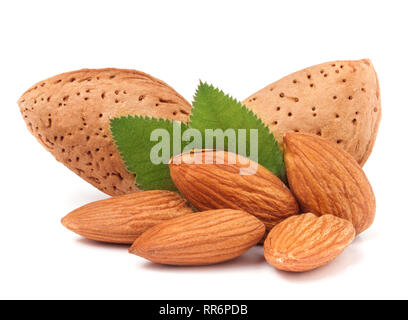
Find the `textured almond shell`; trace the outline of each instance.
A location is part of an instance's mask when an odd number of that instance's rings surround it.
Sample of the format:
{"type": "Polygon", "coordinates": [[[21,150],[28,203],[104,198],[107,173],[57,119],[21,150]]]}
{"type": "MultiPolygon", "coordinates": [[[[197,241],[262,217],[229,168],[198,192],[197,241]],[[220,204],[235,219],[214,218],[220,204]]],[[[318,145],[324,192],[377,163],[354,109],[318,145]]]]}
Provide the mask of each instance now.
{"type": "Polygon", "coordinates": [[[242,210],[254,215],[263,222],[268,230],[285,218],[299,212],[299,207],[293,195],[283,182],[267,169],[258,164],[257,171],[254,175],[240,175],[240,169],[250,167],[244,162],[249,160],[241,156],[223,151],[209,150],[195,150],[194,154],[202,160],[202,164],[189,164],[182,160],[184,155],[174,156],[169,164],[171,177],[179,190],[198,210],[204,210],[228,208],[242,210]],[[207,156],[213,161],[209,164],[204,162],[207,156]],[[235,164],[228,163],[229,156],[234,160],[235,164]]]}
{"type": "Polygon", "coordinates": [[[115,146],[110,133],[109,120],[114,117],[126,115],[147,116],[177,120],[187,122],[190,112],[191,105],[169,86],[163,82],[147,74],[133,70],[111,69],[85,69],[77,71],[61,74],[38,83],[22,95],[18,102],[23,117],[30,131],[46,149],[52,153],[57,160],[61,162],[81,177],[102,191],[110,195],[119,195],[137,191],[134,175],[127,171],[115,146]]]}
{"type": "Polygon", "coordinates": [[[285,152],[284,156],[288,179],[291,189],[304,212],[312,212],[320,215],[327,214],[332,214],[352,222],[358,234],[368,228],[374,220],[376,204],[374,194],[370,184],[364,172],[352,156],[336,145],[327,140],[312,134],[299,133],[285,134],[284,141],[285,152]]]}
{"type": "Polygon", "coordinates": [[[213,210],[188,214],[178,218],[161,223],[148,230],[138,238],[129,250],[130,253],[137,255],[157,263],[172,265],[204,265],[213,264],[233,259],[239,256],[248,250],[253,246],[263,237],[265,230],[264,224],[251,215],[242,211],[225,209],[213,210]]]}
{"type": "Polygon", "coordinates": [[[86,238],[103,242],[116,243],[131,244],[146,230],[164,221],[194,212],[178,194],[168,191],[154,190],[118,196],[90,203],[79,208],[66,215],[62,220],[62,224],[70,230],[86,238]]]}
{"type": "Polygon", "coordinates": [[[336,258],[353,240],[355,235],[355,231],[352,224],[346,220],[330,215],[326,215],[318,217],[311,213],[291,217],[278,224],[268,235],[264,244],[264,251],[265,259],[273,266],[281,270],[287,271],[300,272],[314,269],[326,264],[336,258]]]}
{"type": "Polygon", "coordinates": [[[372,64],[368,59],[354,61],[339,61],[329,62],[307,68],[289,75],[257,92],[242,102],[257,114],[268,126],[280,145],[286,132],[306,132],[316,134],[336,143],[353,156],[360,165],[364,164],[371,153],[376,137],[381,116],[380,90],[376,73],[372,64]]]}

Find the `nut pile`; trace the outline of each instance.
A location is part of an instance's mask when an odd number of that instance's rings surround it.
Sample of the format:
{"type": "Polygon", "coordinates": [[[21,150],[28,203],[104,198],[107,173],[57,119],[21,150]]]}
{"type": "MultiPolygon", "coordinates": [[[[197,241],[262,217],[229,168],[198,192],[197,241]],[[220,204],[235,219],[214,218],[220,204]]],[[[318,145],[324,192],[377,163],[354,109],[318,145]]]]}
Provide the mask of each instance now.
{"type": "MultiPolygon", "coordinates": [[[[87,238],[108,242],[132,244],[129,252],[157,263],[173,265],[207,265],[234,259],[258,243],[264,244],[264,254],[267,262],[278,269],[297,272],[311,270],[326,264],[338,256],[353,240],[355,236],[365,230],[372,224],[375,214],[375,198],[369,182],[357,161],[339,146],[319,136],[305,133],[287,133],[284,137],[284,156],[289,184],[289,188],[269,171],[259,165],[254,175],[241,175],[240,171],[244,166],[241,156],[235,155],[235,163],[227,163],[232,156],[225,151],[207,150],[194,150],[195,157],[213,157],[213,163],[188,164],[183,161],[184,154],[172,159],[169,165],[172,179],[184,198],[170,191],[147,191],[114,197],[86,205],[68,214],[61,221],[67,228],[87,238]],[[194,212],[185,199],[189,201],[200,212],[194,212]]],[[[247,158],[245,166],[251,166],[247,158]]]]}
{"type": "Polygon", "coordinates": [[[310,270],[322,266],[335,258],[353,241],[354,237],[365,230],[372,224],[375,214],[375,197],[362,168],[373,149],[381,117],[381,102],[378,78],[370,59],[352,61],[342,60],[315,65],[288,75],[249,96],[243,103],[269,128],[283,152],[288,185],[258,163],[255,175],[243,175],[239,173],[256,164],[238,155],[216,150],[193,150],[195,157],[214,159],[212,164],[184,162],[184,157],[192,153],[175,156],[169,163],[170,176],[181,194],[163,190],[139,191],[137,181],[143,174],[130,174],[115,145],[110,129],[110,120],[115,117],[136,116],[167,119],[188,123],[191,119],[192,105],[165,82],[140,71],[120,69],[85,69],[61,74],[39,82],[24,93],[18,101],[21,114],[29,130],[44,147],[58,160],[82,178],[112,198],[91,203],[75,210],[62,219],[63,225],[77,234],[93,240],[132,245],[129,252],[158,263],[177,265],[201,265],[217,263],[235,258],[257,244],[264,245],[265,260],[278,269],[297,272],[310,270]]]}

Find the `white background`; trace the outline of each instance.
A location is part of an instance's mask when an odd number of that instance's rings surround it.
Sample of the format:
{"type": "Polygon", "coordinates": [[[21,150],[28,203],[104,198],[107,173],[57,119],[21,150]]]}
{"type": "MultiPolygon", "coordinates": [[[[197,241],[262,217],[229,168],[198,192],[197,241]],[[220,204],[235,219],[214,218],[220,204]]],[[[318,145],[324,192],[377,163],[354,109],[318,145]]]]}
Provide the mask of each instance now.
{"type": "Polygon", "coordinates": [[[1,92],[0,223],[0,298],[67,298],[196,299],[367,298],[408,298],[408,266],[407,245],[408,241],[407,182],[408,57],[407,38],[408,25],[406,1],[249,1],[245,2],[235,1],[37,1],[0,1],[0,88],[1,92]],[[34,83],[62,72],[83,68],[116,67],[137,69],[151,74],[167,82],[190,101],[200,78],[214,84],[241,100],[257,90],[287,74],[311,65],[332,60],[370,58],[379,74],[383,106],[383,117],[374,151],[364,168],[377,195],[377,217],[372,227],[357,238],[344,254],[329,265],[308,273],[290,274],[277,271],[264,262],[261,247],[255,248],[236,260],[221,265],[193,268],[180,268],[155,265],[127,253],[127,246],[105,245],[83,239],[61,227],[60,218],[78,206],[107,197],[60,164],[38,144],[25,127],[16,103],[20,95],[34,83]]]}

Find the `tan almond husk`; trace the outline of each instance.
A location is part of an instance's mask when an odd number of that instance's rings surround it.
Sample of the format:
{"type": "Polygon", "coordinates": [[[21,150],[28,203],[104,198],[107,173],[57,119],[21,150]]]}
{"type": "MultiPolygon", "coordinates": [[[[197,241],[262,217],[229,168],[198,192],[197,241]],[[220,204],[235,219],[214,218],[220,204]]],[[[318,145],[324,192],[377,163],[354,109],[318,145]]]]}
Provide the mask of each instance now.
{"type": "Polygon", "coordinates": [[[381,117],[381,101],[379,84],[376,72],[371,61],[367,59],[352,61],[347,60],[328,62],[310,67],[291,74],[255,93],[243,101],[245,105],[261,118],[274,134],[279,144],[282,144],[284,134],[290,132],[303,132],[317,134],[335,143],[352,155],[355,160],[362,166],[367,160],[374,146],[381,117]]]}
{"type": "Polygon", "coordinates": [[[20,110],[29,130],[46,149],[54,155],[56,159],[73,171],[82,178],[103,192],[112,195],[120,195],[134,192],[138,190],[134,175],[128,172],[115,145],[110,132],[110,119],[121,116],[134,115],[168,119],[188,122],[191,106],[182,96],[164,82],[140,71],[108,68],[110,69],[85,69],[61,74],[37,83],[22,95],[18,101],[20,110]]]}

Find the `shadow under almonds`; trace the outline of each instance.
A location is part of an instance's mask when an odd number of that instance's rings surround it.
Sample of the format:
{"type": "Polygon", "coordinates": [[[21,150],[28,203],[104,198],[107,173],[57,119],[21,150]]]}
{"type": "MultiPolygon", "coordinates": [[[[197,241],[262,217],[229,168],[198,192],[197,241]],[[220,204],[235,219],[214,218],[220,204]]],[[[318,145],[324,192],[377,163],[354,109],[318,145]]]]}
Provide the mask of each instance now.
{"type": "Polygon", "coordinates": [[[180,272],[184,273],[190,271],[194,272],[201,271],[209,271],[207,270],[218,271],[232,269],[239,269],[241,270],[247,268],[253,269],[254,267],[262,265],[266,263],[263,254],[263,246],[255,246],[247,252],[240,256],[232,260],[216,264],[200,266],[176,266],[159,264],[151,262],[146,260],[143,265],[142,268],[154,271],[163,271],[180,272]]]}
{"type": "Polygon", "coordinates": [[[82,245],[84,245],[97,248],[101,248],[108,249],[106,248],[113,249],[123,250],[127,251],[129,249],[130,245],[131,244],[120,244],[108,243],[92,240],[81,237],[76,240],[76,241],[82,245]]]}

